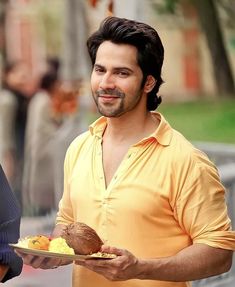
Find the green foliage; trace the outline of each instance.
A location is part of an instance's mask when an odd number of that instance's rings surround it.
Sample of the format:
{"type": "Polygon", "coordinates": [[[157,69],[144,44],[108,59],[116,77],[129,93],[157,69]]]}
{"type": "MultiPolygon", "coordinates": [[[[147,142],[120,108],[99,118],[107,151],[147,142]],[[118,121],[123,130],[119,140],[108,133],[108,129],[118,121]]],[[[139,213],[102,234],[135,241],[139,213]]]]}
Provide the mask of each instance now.
{"type": "Polygon", "coordinates": [[[222,13],[223,13],[223,21],[228,29],[235,30],[235,20],[234,22],[235,14],[235,4],[234,0],[218,0],[217,3],[218,7],[220,8],[222,13]]]}
{"type": "MultiPolygon", "coordinates": [[[[185,3],[190,3],[194,6],[196,4],[197,0],[163,0],[160,2],[158,1],[156,2],[153,0],[153,8],[160,14],[166,14],[173,15],[177,14],[177,10],[181,7],[180,6],[187,4],[185,3]]],[[[235,30],[235,23],[234,18],[235,20],[235,4],[234,0],[216,0],[216,5],[223,15],[222,20],[226,27],[232,30],[235,30]]]]}
{"type": "Polygon", "coordinates": [[[160,14],[175,14],[177,9],[178,3],[179,5],[179,0],[163,0],[162,3],[157,2],[153,2],[153,8],[160,14]]]}
{"type": "Polygon", "coordinates": [[[167,104],[163,103],[159,108],[159,109],[174,128],[179,131],[188,139],[192,141],[209,141],[214,142],[235,143],[235,99],[226,99],[224,100],[218,99],[214,100],[201,101],[183,103],[167,104]]]}
{"type": "MultiPolygon", "coordinates": [[[[235,99],[222,99],[218,98],[211,100],[201,100],[179,103],[165,103],[163,98],[163,102],[157,110],[162,113],[171,126],[183,134],[189,141],[202,141],[235,144],[235,99]]],[[[88,113],[85,118],[89,124],[96,120],[101,115],[97,113],[88,113]]]]}
{"type": "Polygon", "coordinates": [[[232,36],[229,42],[229,43],[234,50],[235,48],[235,35],[233,36],[232,36]]]}

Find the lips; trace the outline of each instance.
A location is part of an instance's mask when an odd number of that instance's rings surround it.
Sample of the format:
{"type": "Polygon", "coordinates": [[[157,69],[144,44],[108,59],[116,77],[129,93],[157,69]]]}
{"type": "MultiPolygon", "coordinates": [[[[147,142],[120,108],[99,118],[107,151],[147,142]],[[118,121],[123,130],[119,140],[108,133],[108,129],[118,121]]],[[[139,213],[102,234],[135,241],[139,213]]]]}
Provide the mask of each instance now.
{"type": "Polygon", "coordinates": [[[97,97],[104,98],[121,98],[119,96],[109,95],[100,95],[97,97]]]}
{"type": "Polygon", "coordinates": [[[111,95],[113,96],[104,95],[106,96],[99,96],[97,97],[101,100],[100,101],[105,103],[115,101],[115,100],[121,98],[119,97],[111,95]]]}
{"type": "Polygon", "coordinates": [[[96,95],[99,97],[105,97],[120,98],[124,98],[125,94],[118,90],[114,90],[108,89],[106,90],[100,90],[96,91],[96,95]]]}

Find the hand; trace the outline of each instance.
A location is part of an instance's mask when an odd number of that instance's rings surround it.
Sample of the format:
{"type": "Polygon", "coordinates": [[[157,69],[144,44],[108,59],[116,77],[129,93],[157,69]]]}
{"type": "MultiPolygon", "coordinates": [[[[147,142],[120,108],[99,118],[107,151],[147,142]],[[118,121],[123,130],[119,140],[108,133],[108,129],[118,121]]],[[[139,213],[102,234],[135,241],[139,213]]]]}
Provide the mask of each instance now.
{"type": "Polygon", "coordinates": [[[53,258],[41,256],[38,256],[26,254],[18,250],[14,252],[18,253],[16,254],[19,256],[23,259],[23,262],[24,264],[32,266],[34,268],[48,269],[52,269],[56,268],[60,266],[71,264],[73,262],[70,260],[63,259],[57,258],[53,258]]]}
{"type": "Polygon", "coordinates": [[[126,250],[113,247],[106,246],[102,246],[101,252],[116,254],[118,256],[114,259],[107,260],[103,259],[87,259],[82,261],[77,261],[74,263],[83,266],[103,276],[112,281],[122,281],[130,279],[137,278],[138,272],[138,265],[139,261],[133,254],[126,250]]]}

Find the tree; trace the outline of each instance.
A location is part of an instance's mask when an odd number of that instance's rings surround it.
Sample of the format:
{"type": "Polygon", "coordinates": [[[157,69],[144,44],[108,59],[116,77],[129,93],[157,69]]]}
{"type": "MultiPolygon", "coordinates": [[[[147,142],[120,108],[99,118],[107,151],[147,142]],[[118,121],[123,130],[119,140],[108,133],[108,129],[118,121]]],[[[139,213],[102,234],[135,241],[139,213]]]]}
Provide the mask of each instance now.
{"type": "Polygon", "coordinates": [[[63,79],[68,80],[76,81],[81,79],[85,80],[89,78],[91,68],[90,66],[90,62],[86,46],[86,41],[88,37],[89,29],[89,23],[87,18],[86,5],[85,1],[81,0],[69,0],[65,2],[65,9],[64,16],[65,20],[64,25],[64,33],[63,41],[64,39],[63,60],[63,66],[62,73],[63,79]]]}
{"type": "Polygon", "coordinates": [[[213,65],[215,80],[218,90],[222,94],[235,94],[235,89],[232,71],[230,64],[223,37],[222,31],[219,20],[218,13],[214,0],[193,0],[193,4],[194,4],[197,10],[202,29],[205,34],[210,52],[213,65]]]}
{"type": "MultiPolygon", "coordinates": [[[[211,57],[215,81],[217,88],[218,92],[222,95],[228,95],[235,96],[235,88],[232,70],[229,60],[228,54],[226,48],[218,12],[218,8],[215,0],[163,0],[163,6],[160,7],[162,12],[174,14],[179,6],[182,8],[186,5],[193,5],[196,10],[201,28],[205,35],[205,36],[211,57]]],[[[226,0],[220,0],[219,4],[225,4],[224,1],[226,0]]],[[[231,13],[231,9],[227,9],[227,13],[231,13]]],[[[227,2],[224,8],[226,8],[229,6],[227,2]]]]}

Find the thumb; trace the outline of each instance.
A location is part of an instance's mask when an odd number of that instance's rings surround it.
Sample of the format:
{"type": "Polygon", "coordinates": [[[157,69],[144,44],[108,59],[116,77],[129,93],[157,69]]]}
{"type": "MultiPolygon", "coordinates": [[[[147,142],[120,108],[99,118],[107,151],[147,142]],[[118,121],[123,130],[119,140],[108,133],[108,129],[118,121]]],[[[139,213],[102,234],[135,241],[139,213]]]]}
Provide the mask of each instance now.
{"type": "Polygon", "coordinates": [[[102,245],[101,250],[101,252],[112,254],[117,254],[115,255],[120,256],[124,254],[124,250],[122,249],[120,249],[118,248],[105,245],[102,245]]]}

